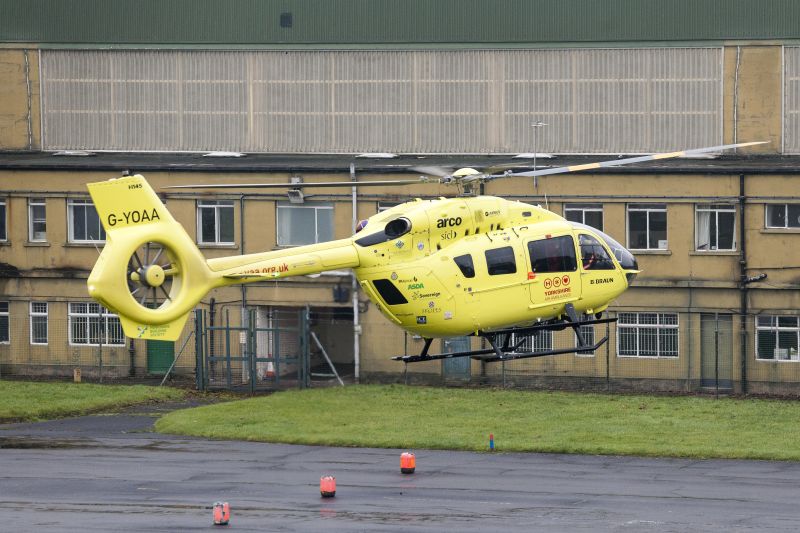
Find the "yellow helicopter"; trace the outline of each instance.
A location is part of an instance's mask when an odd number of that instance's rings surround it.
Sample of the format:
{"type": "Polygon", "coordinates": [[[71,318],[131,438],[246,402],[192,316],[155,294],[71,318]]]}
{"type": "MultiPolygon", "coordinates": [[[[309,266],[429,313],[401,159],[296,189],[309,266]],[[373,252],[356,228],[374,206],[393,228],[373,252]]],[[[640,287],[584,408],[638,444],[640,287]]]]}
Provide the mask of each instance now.
{"type": "MultiPolygon", "coordinates": [[[[602,317],[609,304],[627,289],[639,271],[635,257],[614,239],[595,228],[571,222],[539,206],[487,196],[411,200],[359,222],[356,234],[348,238],[271,252],[206,259],[181,224],[174,219],[143,176],[137,175],[88,184],[88,189],[108,237],[105,246],[87,281],[90,296],[118,315],[127,337],[175,341],[182,331],[189,313],[209,290],[222,286],[314,274],[330,270],[352,269],[364,293],[392,323],[426,340],[421,354],[394,358],[406,363],[467,356],[493,361],[534,357],[597,349],[607,337],[590,346],[584,341],[579,327],[616,320],[602,317]],[[533,352],[519,352],[523,340],[512,345],[511,338],[571,327],[578,338],[577,347],[533,352]],[[490,349],[435,355],[427,354],[433,338],[476,335],[488,339],[490,349]]],[[[482,182],[509,176],[540,176],[727,150],[761,143],[743,143],[620,159],[583,165],[485,175],[471,168],[437,176],[438,182],[457,184],[462,191],[482,182]]],[[[235,184],[176,187],[223,188],[353,186],[352,181],[299,184],[235,184]]],[[[372,185],[423,183],[432,180],[426,176],[416,180],[366,183],[372,185]]]]}

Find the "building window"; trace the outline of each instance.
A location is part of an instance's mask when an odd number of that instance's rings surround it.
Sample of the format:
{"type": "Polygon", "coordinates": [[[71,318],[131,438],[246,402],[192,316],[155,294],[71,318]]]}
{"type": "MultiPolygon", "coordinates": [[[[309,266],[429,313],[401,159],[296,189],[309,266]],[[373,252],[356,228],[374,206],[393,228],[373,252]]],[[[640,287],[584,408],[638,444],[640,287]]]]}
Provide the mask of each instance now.
{"type": "Polygon", "coordinates": [[[277,207],[277,242],[279,246],[294,246],[311,244],[333,240],[333,206],[329,204],[316,204],[294,205],[279,203],[277,207]]]}
{"type": "Polygon", "coordinates": [[[800,204],[766,204],[766,219],[765,226],[768,228],[800,228],[800,204]]]}
{"type": "Polygon", "coordinates": [[[667,235],[667,217],[666,204],[629,204],[628,209],[628,248],[638,250],[664,250],[668,248],[667,235]]]}
{"type": "MultiPolygon", "coordinates": [[[[579,327],[580,333],[585,345],[594,345],[596,341],[595,340],[595,330],[594,325],[584,325],[579,327]]],[[[582,356],[594,356],[595,352],[592,350],[583,350],[581,351],[577,351],[575,355],[582,356]]],[[[577,348],[580,345],[576,334],[576,345],[577,348]]]]}
{"type": "Polygon", "coordinates": [[[730,251],[736,249],[735,234],[735,206],[728,204],[697,204],[696,209],[696,251],[730,251]]]}
{"type": "Polygon", "coordinates": [[[6,344],[10,343],[10,331],[9,302],[5,301],[0,301],[0,344],[6,344]]]}
{"type": "Polygon", "coordinates": [[[395,207],[401,203],[397,202],[378,202],[378,208],[377,212],[380,213],[386,211],[395,207]]]}
{"type": "Polygon", "coordinates": [[[678,357],[678,315],[673,313],[620,313],[618,319],[618,356],[647,357],[678,357]]]}
{"type": "Polygon", "coordinates": [[[28,238],[30,242],[46,242],[46,208],[45,199],[41,198],[31,198],[28,202],[28,221],[29,233],[28,238]]]}
{"type": "Polygon", "coordinates": [[[68,200],[68,210],[69,242],[104,242],[106,238],[106,234],[100,222],[98,214],[91,200],[73,199],[68,200]]]}
{"type": "Polygon", "coordinates": [[[603,208],[602,204],[579,204],[565,204],[564,209],[564,216],[568,221],[581,223],[595,228],[602,231],[603,229],[603,208]]]}
{"type": "Polygon", "coordinates": [[[7,230],[6,207],[6,202],[4,199],[0,199],[0,242],[4,242],[7,241],[7,230]]]}
{"type": "Polygon", "coordinates": [[[800,329],[797,316],[757,316],[756,321],[756,346],[757,360],[775,360],[796,361],[800,360],[800,356],[798,352],[798,338],[800,334],[800,329]]]}
{"type": "Polygon", "coordinates": [[[234,235],[234,202],[222,200],[220,201],[198,201],[197,210],[198,244],[222,245],[235,244],[234,235]]]}
{"type": "Polygon", "coordinates": [[[31,344],[47,345],[48,341],[48,302],[30,302],[30,340],[31,344]]]}
{"type": "Polygon", "coordinates": [[[69,327],[69,344],[74,345],[96,345],[101,344],[108,345],[125,346],[125,337],[118,316],[112,313],[97,303],[80,302],[76,303],[69,303],[68,313],[69,327]]]}
{"type": "Polygon", "coordinates": [[[512,333],[509,347],[517,347],[512,353],[531,353],[542,352],[552,350],[553,343],[552,340],[552,331],[544,330],[535,334],[525,336],[512,333]],[[520,343],[518,347],[516,343],[520,343]]]}

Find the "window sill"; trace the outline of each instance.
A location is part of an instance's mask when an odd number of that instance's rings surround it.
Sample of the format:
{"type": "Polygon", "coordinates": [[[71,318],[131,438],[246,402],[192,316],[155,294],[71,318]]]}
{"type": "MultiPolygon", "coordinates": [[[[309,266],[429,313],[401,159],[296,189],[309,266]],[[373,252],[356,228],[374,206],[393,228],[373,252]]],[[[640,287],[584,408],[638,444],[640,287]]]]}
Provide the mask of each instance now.
{"type": "Polygon", "coordinates": [[[0,241],[0,246],[11,246],[11,242],[7,240],[3,240],[5,241],[0,241]]]}
{"type": "Polygon", "coordinates": [[[718,250],[700,251],[696,250],[688,253],[691,256],[739,256],[740,252],[733,250],[726,250],[716,251],[718,250]]]}
{"type": "Polygon", "coordinates": [[[637,250],[631,249],[629,250],[634,256],[639,255],[656,255],[671,256],[672,254],[671,250],[657,249],[643,249],[637,250]]]}
{"type": "Polygon", "coordinates": [[[238,244],[232,243],[223,243],[219,244],[209,243],[197,243],[198,249],[226,249],[235,250],[239,248],[238,244]]]}
{"type": "Polygon", "coordinates": [[[759,231],[762,234],[800,234],[800,228],[764,228],[759,231]]]}
{"type": "Polygon", "coordinates": [[[63,244],[63,247],[88,248],[100,248],[102,249],[105,245],[105,241],[98,241],[96,242],[68,242],[63,244]]]}
{"type": "Polygon", "coordinates": [[[25,248],[26,247],[50,247],[50,243],[49,242],[39,241],[28,241],[24,243],[25,248]]]}

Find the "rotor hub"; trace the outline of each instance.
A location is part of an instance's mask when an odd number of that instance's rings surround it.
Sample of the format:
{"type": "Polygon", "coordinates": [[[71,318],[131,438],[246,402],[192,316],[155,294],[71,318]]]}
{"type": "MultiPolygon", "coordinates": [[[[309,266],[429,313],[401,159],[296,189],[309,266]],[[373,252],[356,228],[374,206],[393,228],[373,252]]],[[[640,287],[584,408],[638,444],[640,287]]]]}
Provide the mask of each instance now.
{"type": "Polygon", "coordinates": [[[166,276],[163,268],[156,264],[148,266],[144,269],[140,278],[144,284],[150,287],[159,287],[164,283],[166,276]]]}

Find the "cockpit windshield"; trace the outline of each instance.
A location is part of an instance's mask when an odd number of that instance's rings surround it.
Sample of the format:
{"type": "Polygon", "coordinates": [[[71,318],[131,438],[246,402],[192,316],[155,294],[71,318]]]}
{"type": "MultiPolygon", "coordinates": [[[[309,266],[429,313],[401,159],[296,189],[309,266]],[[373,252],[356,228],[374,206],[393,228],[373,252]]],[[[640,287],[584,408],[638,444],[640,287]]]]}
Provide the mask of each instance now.
{"type": "Polygon", "coordinates": [[[569,222],[573,227],[588,230],[594,233],[602,239],[606,244],[616,258],[620,265],[625,270],[638,270],[638,264],[633,254],[611,237],[598,229],[576,222],[569,222]]]}

